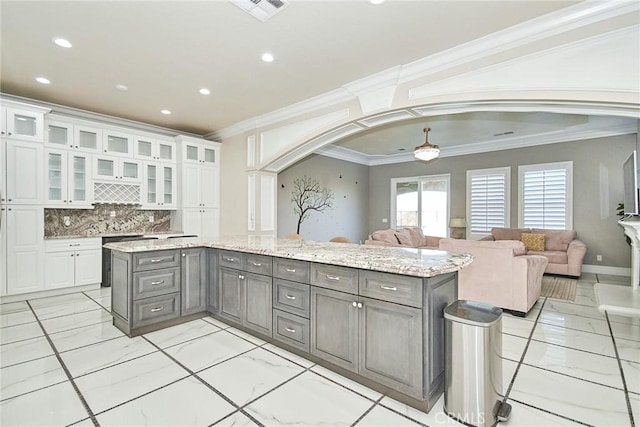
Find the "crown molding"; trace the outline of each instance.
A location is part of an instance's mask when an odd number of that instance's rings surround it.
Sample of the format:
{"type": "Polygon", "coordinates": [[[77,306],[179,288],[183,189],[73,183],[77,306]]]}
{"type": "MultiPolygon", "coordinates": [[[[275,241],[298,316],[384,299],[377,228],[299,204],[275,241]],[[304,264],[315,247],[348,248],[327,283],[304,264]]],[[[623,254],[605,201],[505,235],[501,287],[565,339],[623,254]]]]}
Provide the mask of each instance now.
{"type": "MultiPolygon", "coordinates": [[[[522,137],[505,138],[498,141],[489,141],[472,143],[450,147],[441,147],[441,158],[483,153],[519,148],[590,139],[632,134],[638,133],[637,125],[630,124],[622,126],[614,126],[610,128],[579,130],[560,131],[522,137]]],[[[416,161],[412,153],[408,153],[389,155],[366,155],[357,151],[333,145],[329,145],[316,150],[316,154],[369,166],[373,166],[416,161]]]]}
{"type": "Polygon", "coordinates": [[[173,129],[136,121],[117,117],[62,105],[8,94],[0,93],[0,98],[4,101],[18,102],[47,109],[52,114],[63,117],[68,117],[72,119],[87,120],[107,125],[113,126],[124,127],[140,131],[161,134],[166,136],[175,137],[179,135],[185,135],[202,140],[203,136],[173,129]]]}
{"type": "Polygon", "coordinates": [[[620,0],[600,2],[585,1],[530,20],[485,36],[481,38],[429,56],[407,64],[398,65],[369,76],[345,84],[340,88],[250,119],[239,122],[229,127],[204,135],[207,139],[225,139],[258,128],[266,126],[323,108],[352,100],[360,94],[394,84],[402,84],[466,63],[490,56],[508,50],[621,15],[640,11],[640,3],[635,0],[620,0]]]}

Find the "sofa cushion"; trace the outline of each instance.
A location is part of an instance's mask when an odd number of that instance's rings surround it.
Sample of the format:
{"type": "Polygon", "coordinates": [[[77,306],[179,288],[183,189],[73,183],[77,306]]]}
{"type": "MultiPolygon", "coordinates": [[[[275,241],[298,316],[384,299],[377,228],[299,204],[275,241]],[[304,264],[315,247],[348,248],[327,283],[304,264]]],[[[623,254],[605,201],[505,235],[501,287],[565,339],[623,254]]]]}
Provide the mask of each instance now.
{"type": "Polygon", "coordinates": [[[413,246],[412,243],[412,237],[408,229],[397,229],[399,230],[395,230],[395,235],[397,239],[398,243],[399,243],[404,246],[413,246]]]}
{"type": "Polygon", "coordinates": [[[521,233],[521,240],[524,244],[527,251],[545,251],[545,234],[529,233],[521,233]]]}
{"type": "Polygon", "coordinates": [[[420,247],[425,245],[425,237],[420,227],[407,227],[403,229],[409,232],[411,242],[410,246],[416,247],[420,247]]]}
{"type": "Polygon", "coordinates": [[[371,236],[372,240],[380,241],[392,244],[399,244],[399,240],[397,238],[395,234],[395,230],[391,229],[387,229],[385,230],[378,230],[372,233],[371,236]]]}
{"type": "Polygon", "coordinates": [[[545,234],[545,251],[567,251],[568,247],[572,240],[577,239],[577,232],[573,230],[559,230],[537,229],[532,229],[532,233],[538,233],[545,234]]]}
{"type": "Polygon", "coordinates": [[[568,256],[567,252],[563,251],[528,251],[526,255],[540,255],[544,256],[548,259],[549,263],[556,264],[568,264],[568,256]]]}
{"type": "Polygon", "coordinates": [[[442,239],[439,246],[446,251],[448,247],[455,247],[457,251],[464,252],[464,248],[481,248],[504,249],[512,249],[514,257],[527,254],[525,247],[523,242],[514,240],[485,241],[479,240],[449,239],[442,239]]]}
{"type": "Polygon", "coordinates": [[[520,229],[516,228],[507,228],[495,227],[491,229],[491,233],[495,240],[516,240],[521,241],[521,233],[529,233],[532,231],[527,228],[520,229]]]}

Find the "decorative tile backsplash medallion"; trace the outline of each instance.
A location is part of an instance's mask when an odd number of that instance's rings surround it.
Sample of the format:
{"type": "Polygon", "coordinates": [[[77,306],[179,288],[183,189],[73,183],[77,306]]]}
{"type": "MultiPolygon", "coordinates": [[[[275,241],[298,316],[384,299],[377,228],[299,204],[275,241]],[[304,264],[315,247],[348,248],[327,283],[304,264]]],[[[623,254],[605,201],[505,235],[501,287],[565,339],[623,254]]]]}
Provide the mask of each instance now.
{"type": "Polygon", "coordinates": [[[112,204],[97,204],[94,209],[45,209],[45,238],[68,236],[72,237],[81,236],[98,236],[129,233],[154,233],[171,231],[170,224],[170,211],[158,210],[140,210],[131,206],[112,204]],[[153,222],[150,222],[150,217],[153,217],[153,222]]]}

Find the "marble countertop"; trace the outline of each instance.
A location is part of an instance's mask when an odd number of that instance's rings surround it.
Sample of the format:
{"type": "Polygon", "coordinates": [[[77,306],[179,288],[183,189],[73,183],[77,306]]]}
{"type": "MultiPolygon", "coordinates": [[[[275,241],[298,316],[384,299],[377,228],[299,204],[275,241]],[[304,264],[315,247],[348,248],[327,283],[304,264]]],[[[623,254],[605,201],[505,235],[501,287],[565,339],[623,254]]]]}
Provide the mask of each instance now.
{"type": "Polygon", "coordinates": [[[109,243],[104,247],[122,252],[129,253],[159,250],[205,247],[230,250],[328,264],[421,277],[429,277],[456,271],[472,262],[473,255],[426,249],[390,247],[371,245],[279,239],[272,236],[230,236],[217,238],[177,238],[166,240],[149,240],[109,243]]]}

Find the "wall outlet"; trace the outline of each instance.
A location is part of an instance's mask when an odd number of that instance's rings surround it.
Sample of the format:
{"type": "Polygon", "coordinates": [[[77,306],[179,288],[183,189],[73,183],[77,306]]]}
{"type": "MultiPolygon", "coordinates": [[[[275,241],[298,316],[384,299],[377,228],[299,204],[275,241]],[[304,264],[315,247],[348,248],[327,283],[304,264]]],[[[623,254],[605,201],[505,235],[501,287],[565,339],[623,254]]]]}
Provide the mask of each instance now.
{"type": "Polygon", "coordinates": [[[602,260],[602,256],[601,254],[597,254],[596,257],[597,261],[601,262],[602,260]]]}
{"type": "Polygon", "coordinates": [[[116,218],[116,212],[114,211],[110,211],[110,217],[114,218],[115,216],[116,218]]]}
{"type": "Polygon", "coordinates": [[[153,223],[154,221],[154,217],[153,215],[149,215],[149,217],[148,218],[150,223],[153,223]]]}
{"type": "Polygon", "coordinates": [[[70,225],[70,217],[68,216],[64,216],[63,219],[63,223],[65,227],[71,226],[70,225]]]}
{"type": "Polygon", "coordinates": [[[388,221],[388,219],[387,218],[383,218],[382,221],[382,223],[387,223],[388,221]]]}

